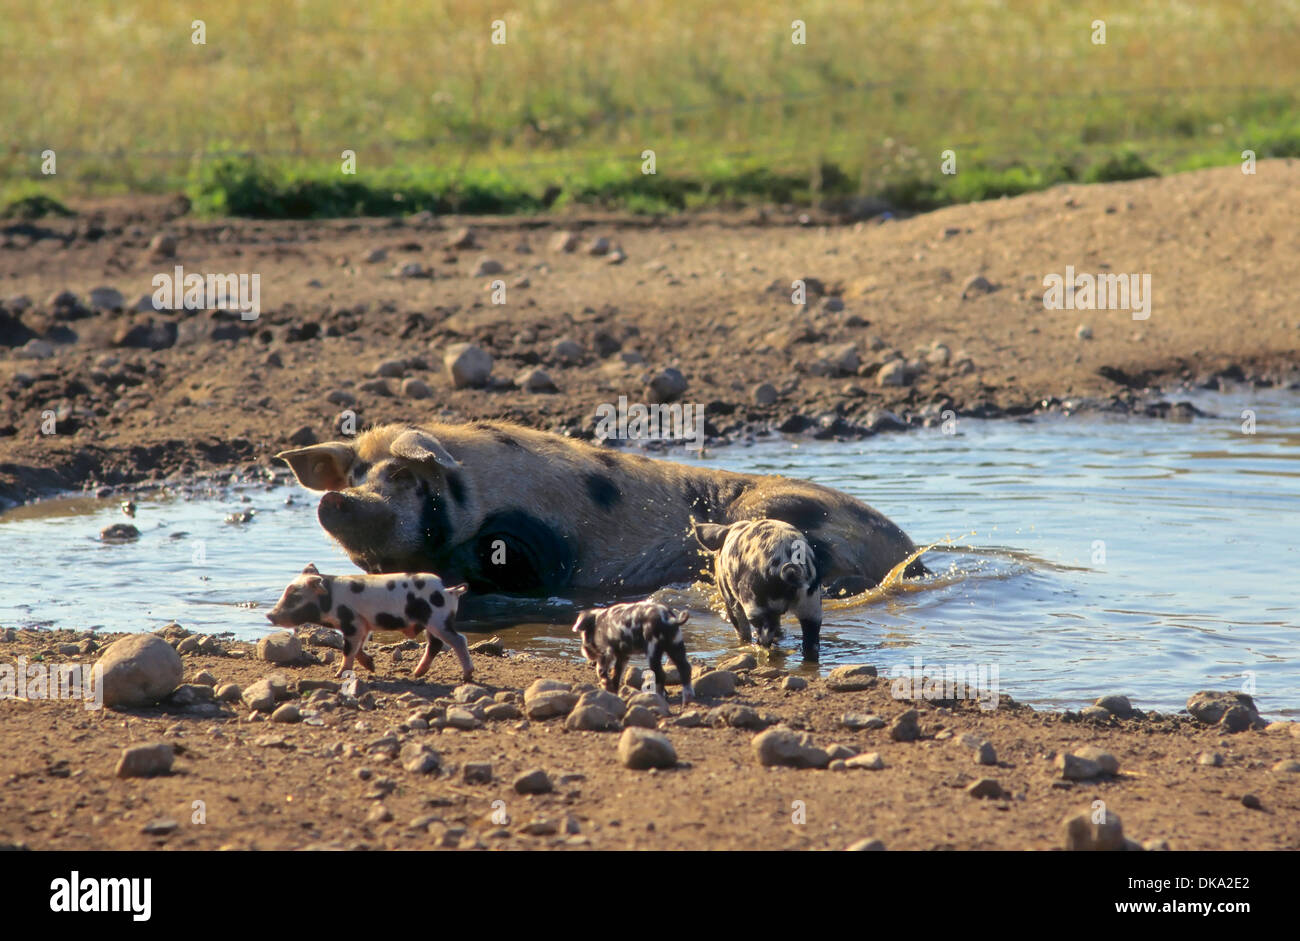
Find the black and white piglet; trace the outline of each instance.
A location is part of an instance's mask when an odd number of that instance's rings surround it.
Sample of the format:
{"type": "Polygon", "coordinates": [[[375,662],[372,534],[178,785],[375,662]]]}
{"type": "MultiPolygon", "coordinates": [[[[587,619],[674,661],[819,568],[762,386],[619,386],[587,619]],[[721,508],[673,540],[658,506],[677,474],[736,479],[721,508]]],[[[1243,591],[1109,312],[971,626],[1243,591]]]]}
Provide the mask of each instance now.
{"type": "Polygon", "coordinates": [[[352,669],[354,659],[373,673],[373,660],[362,648],[372,629],[400,631],[413,638],[421,630],[426,630],[427,642],[425,653],[412,676],[422,676],[444,643],[451,647],[461,664],[464,682],[470,680],[474,669],[466,640],[453,626],[460,596],[467,590],[467,585],[445,586],[437,575],[428,573],[383,574],[334,576],[321,574],[312,563],[286,589],[267,617],[271,623],[285,628],[313,622],[339,629],[343,635],[345,656],[338,675],[352,669]]]}
{"type": "Polygon", "coordinates": [[[596,667],[598,677],[608,692],[617,692],[627,660],[634,653],[646,653],[656,681],[656,692],[665,695],[666,677],[661,663],[665,653],[678,669],[683,687],[683,703],[693,699],[690,664],[687,658],[682,626],[689,618],[689,612],[678,612],[660,603],[641,601],[618,604],[602,609],[588,609],[580,613],[571,630],[581,636],[583,653],[596,667]]]}
{"type": "Polygon", "coordinates": [[[800,531],[788,523],[769,519],[736,522],[728,526],[694,523],[694,534],[701,545],[714,553],[715,580],[729,619],[743,643],[752,643],[751,624],[756,631],[759,644],[768,648],[781,636],[780,619],[786,612],[794,611],[800,623],[804,658],[818,660],[822,617],[822,589],[811,546],[800,531]]]}

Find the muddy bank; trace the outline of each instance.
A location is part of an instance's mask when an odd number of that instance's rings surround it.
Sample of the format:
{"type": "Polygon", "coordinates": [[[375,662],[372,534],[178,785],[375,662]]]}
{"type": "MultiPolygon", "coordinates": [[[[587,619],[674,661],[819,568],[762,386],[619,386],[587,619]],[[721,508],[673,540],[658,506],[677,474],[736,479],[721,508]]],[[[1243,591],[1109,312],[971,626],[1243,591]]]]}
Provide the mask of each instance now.
{"type": "Polygon", "coordinates": [[[831,227],[777,212],[655,220],[620,218],[485,220],[432,218],[334,222],[195,221],[164,199],[126,199],[84,208],[79,218],[7,224],[0,236],[0,498],[11,503],[55,490],[120,484],[233,466],[254,472],[286,445],[337,436],[340,425],[398,420],[500,418],[589,437],[601,404],[666,401],[703,406],[709,441],[782,433],[851,438],[964,416],[1021,416],[1043,409],[1105,409],[1193,421],[1195,409],[1150,403],[1150,391],[1241,383],[1295,387],[1300,351],[1294,226],[1300,163],[1274,160],[1249,178],[1232,168],[1102,186],[1072,187],[909,218],[831,227]],[[156,274],[172,275],[183,273],[258,275],[259,317],[149,309],[156,274]],[[1076,272],[1150,275],[1149,317],[1135,321],[1130,310],[1046,310],[1043,278],[1076,272]],[[491,356],[491,371],[470,376],[456,361],[467,342],[491,356]],[[803,304],[791,302],[795,280],[803,282],[803,304]]]}
{"type": "MultiPolygon", "coordinates": [[[[684,708],[671,684],[668,711],[626,687],[617,706],[597,694],[576,703],[594,679],[587,668],[503,649],[476,651],[476,687],[460,687],[455,662],[443,654],[423,681],[411,681],[419,644],[371,645],[378,671],[353,688],[337,686],[329,646],[313,646],[306,634],[290,665],[259,661],[255,646],[221,637],[205,640],[175,627],[160,632],[179,650],[183,686],[161,706],[93,711],[74,701],[0,699],[0,843],[37,849],[284,848],[843,849],[877,839],[887,849],[1061,849],[1067,844],[1065,819],[1092,810],[1097,800],[1121,820],[1122,838],[1151,849],[1300,849],[1300,724],[1281,723],[1231,734],[1232,718],[1149,713],[1116,701],[1078,713],[1040,713],[1003,697],[994,711],[967,699],[898,699],[892,680],[858,669],[833,673],[736,657],[698,682],[702,700],[684,708]],[[665,735],[673,754],[653,771],[629,767],[619,747],[628,725],[665,735]],[[158,776],[138,777],[159,755],[136,752],[122,769],[124,749],[169,745],[158,776]],[[538,697],[527,692],[539,677],[556,681],[538,697]],[[761,763],[774,757],[810,767],[761,763]]],[[[0,664],[89,664],[115,638],[79,632],[0,630],[0,664]]]]}

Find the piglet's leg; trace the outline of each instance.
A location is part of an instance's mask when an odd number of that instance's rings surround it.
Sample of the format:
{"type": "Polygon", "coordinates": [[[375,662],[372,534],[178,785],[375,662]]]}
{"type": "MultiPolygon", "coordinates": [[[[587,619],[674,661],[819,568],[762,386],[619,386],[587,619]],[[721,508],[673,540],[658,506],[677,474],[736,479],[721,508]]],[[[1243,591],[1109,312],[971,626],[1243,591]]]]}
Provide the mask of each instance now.
{"type": "Polygon", "coordinates": [[[362,647],[369,632],[369,627],[363,624],[359,626],[354,626],[349,630],[344,630],[344,656],[343,661],[335,676],[342,676],[354,669],[354,660],[358,660],[373,672],[373,664],[369,657],[362,652],[362,647]]]}
{"type": "MultiPolygon", "coordinates": [[[[429,631],[431,645],[435,635],[452,649],[461,665],[463,681],[467,683],[471,680],[474,668],[465,637],[449,626],[431,624],[425,629],[429,631]]],[[[426,661],[432,658],[432,653],[426,653],[426,661]]],[[[416,676],[420,675],[421,671],[417,669],[416,676]]],[[[426,665],[423,661],[421,667],[426,665]]]]}
{"type": "Polygon", "coordinates": [[[694,697],[691,668],[684,642],[668,643],[666,653],[678,670],[682,685],[682,701],[684,705],[692,701],[694,697]]]}
{"type": "Polygon", "coordinates": [[[443,643],[435,634],[434,630],[426,627],[426,646],[424,654],[412,675],[417,678],[423,676],[429,668],[433,659],[442,649],[443,643]]]}

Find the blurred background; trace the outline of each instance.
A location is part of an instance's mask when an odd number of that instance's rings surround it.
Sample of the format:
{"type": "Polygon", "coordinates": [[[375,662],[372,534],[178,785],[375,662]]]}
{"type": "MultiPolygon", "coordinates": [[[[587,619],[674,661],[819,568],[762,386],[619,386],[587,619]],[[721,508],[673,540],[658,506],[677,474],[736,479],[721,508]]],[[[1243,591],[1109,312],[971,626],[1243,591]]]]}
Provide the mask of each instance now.
{"type": "Polygon", "coordinates": [[[0,115],[0,196],[11,217],[54,200],[119,193],[187,192],[198,211],[259,216],[322,216],[408,212],[529,212],[583,205],[642,212],[761,203],[843,206],[870,212],[875,198],[907,210],[1034,190],[1060,181],[1121,179],[1238,162],[1245,148],[1265,156],[1300,156],[1300,0],[1151,0],[1090,5],[1028,0],[906,0],[870,3],[815,0],[611,0],[607,3],[516,0],[505,10],[468,0],[423,3],[237,0],[205,3],[0,0],[0,115]],[[343,150],[356,152],[356,175],[340,172],[343,150]],[[944,150],[954,150],[959,174],[941,173],[944,150]],[[57,174],[40,172],[46,149],[56,152],[57,174]],[[645,150],[654,150],[655,175],[642,173],[645,150]],[[804,44],[792,43],[795,19],[804,22],[804,44]],[[495,20],[504,21],[504,44],[492,43],[495,20]],[[202,19],[205,44],[194,44],[194,19],[202,19]]]}

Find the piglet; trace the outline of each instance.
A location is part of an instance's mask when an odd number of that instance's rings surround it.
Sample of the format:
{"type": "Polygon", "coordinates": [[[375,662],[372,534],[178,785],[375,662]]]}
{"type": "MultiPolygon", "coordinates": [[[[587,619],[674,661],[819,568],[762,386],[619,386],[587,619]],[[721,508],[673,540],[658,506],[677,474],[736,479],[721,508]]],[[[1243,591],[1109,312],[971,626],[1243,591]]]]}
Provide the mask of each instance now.
{"type": "Polygon", "coordinates": [[[584,656],[596,666],[597,676],[608,692],[616,692],[628,658],[633,653],[646,653],[656,681],[656,691],[664,696],[666,681],[662,660],[665,652],[678,669],[683,687],[683,704],[692,700],[691,668],[688,660],[681,626],[689,620],[689,611],[677,612],[662,604],[649,601],[617,604],[603,609],[589,609],[581,612],[572,628],[573,632],[580,635],[584,656]]]}
{"type": "Polygon", "coordinates": [[[467,585],[445,586],[437,574],[421,573],[353,575],[339,576],[323,575],[310,563],[286,589],[266,618],[275,626],[288,627],[311,623],[335,627],[343,633],[345,657],[338,676],[352,669],[354,659],[373,673],[373,659],[362,650],[367,636],[376,629],[400,631],[412,638],[422,629],[428,637],[425,652],[413,675],[418,678],[427,671],[434,656],[447,644],[457,655],[466,683],[472,678],[473,666],[466,640],[453,626],[460,596],[466,592],[467,585]]]}

